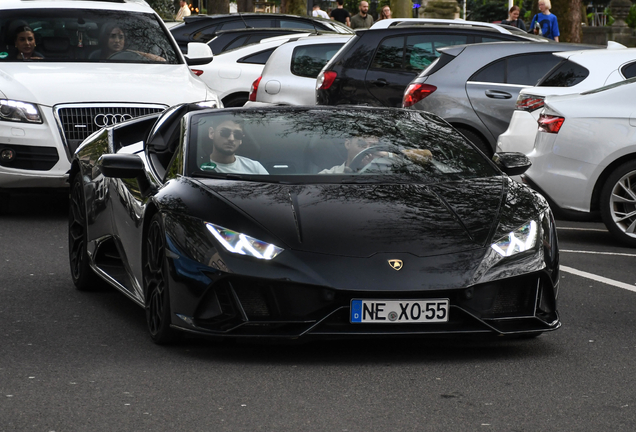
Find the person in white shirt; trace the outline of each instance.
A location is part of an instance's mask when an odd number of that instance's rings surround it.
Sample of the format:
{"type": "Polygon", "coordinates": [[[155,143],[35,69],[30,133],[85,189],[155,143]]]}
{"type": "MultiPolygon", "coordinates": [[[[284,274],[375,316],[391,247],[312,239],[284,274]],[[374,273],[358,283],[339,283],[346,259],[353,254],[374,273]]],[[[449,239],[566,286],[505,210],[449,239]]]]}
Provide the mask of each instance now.
{"type": "Polygon", "coordinates": [[[204,171],[211,171],[219,173],[254,174],[258,174],[269,175],[268,171],[258,162],[235,154],[242,142],[244,135],[241,125],[231,120],[227,120],[214,127],[209,127],[209,137],[212,141],[212,152],[210,156],[210,161],[204,163],[199,167],[204,171]]]}
{"type": "Polygon", "coordinates": [[[313,6],[312,15],[314,17],[319,17],[327,19],[329,19],[329,15],[324,11],[321,10],[320,5],[316,4],[313,6]]]}
{"type": "Polygon", "coordinates": [[[175,18],[175,20],[179,21],[183,21],[185,16],[190,16],[191,12],[187,4],[186,0],[180,0],[180,8],[175,18]]]}
{"type": "MultiPolygon", "coordinates": [[[[347,158],[343,164],[335,166],[329,169],[325,169],[319,172],[319,174],[344,174],[353,173],[353,170],[349,166],[352,160],[361,152],[371,146],[378,145],[378,137],[354,137],[345,140],[345,148],[347,151],[347,158]]],[[[375,158],[381,155],[381,154],[368,153],[361,162],[360,167],[364,166],[371,162],[375,158]]]]}

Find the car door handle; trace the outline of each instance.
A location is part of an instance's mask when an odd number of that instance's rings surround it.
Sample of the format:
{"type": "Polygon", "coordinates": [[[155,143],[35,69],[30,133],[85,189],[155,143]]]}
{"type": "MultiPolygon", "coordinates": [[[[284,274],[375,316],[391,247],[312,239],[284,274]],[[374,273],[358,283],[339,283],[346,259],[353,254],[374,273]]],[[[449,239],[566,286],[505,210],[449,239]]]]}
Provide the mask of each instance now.
{"type": "Polygon", "coordinates": [[[494,90],[486,90],[485,95],[490,98],[499,99],[508,99],[513,98],[511,94],[506,92],[494,90]]]}
{"type": "Polygon", "coordinates": [[[383,87],[389,84],[388,83],[385,79],[379,79],[377,80],[371,81],[371,83],[379,87],[383,87]]]}

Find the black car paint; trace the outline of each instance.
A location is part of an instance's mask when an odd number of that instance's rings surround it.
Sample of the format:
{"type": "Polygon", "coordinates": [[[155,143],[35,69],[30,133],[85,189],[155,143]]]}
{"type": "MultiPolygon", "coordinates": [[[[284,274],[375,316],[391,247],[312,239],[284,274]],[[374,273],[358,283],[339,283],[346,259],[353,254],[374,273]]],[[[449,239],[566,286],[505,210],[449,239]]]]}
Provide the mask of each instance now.
{"type": "MultiPolygon", "coordinates": [[[[180,175],[186,156],[184,147],[178,146],[172,159],[179,167],[165,171],[154,169],[148,146],[128,145],[119,151],[142,160],[144,177],[150,186],[142,192],[136,179],[104,177],[98,162],[101,155],[115,152],[112,136],[126,136],[127,129],[134,135],[146,119],[111,127],[91,136],[76,152],[69,178],[82,175],[85,190],[106,190],[100,206],[85,204],[95,212],[88,226],[88,246],[92,267],[98,274],[143,307],[145,303],[143,287],[143,243],[151,216],[159,212],[164,220],[170,278],[172,324],[180,329],[205,335],[295,337],[306,335],[325,335],[543,332],[560,327],[555,301],[558,287],[558,252],[555,226],[546,201],[539,195],[501,175],[473,182],[463,181],[432,185],[387,185],[375,190],[367,185],[287,185],[208,179],[193,179],[180,175]],[[409,325],[351,325],[346,318],[351,298],[435,298],[450,297],[452,318],[446,327],[437,324],[409,325]],[[271,263],[225,251],[206,229],[205,222],[213,222],[287,249],[271,263]],[[530,219],[538,220],[541,230],[538,250],[503,259],[488,246],[530,219]],[[515,319],[501,320],[492,304],[502,291],[526,298],[515,319]],[[537,288],[542,290],[547,312],[533,316],[537,288]],[[388,265],[387,259],[403,259],[405,268],[398,273],[388,265]],[[293,218],[296,211],[305,225],[315,227],[299,229],[293,218]],[[396,239],[386,233],[405,229],[396,239]]],[[[162,141],[157,135],[174,129],[172,123],[180,124],[188,109],[169,109],[147,139],[149,143],[162,141]]]]}
{"type": "Polygon", "coordinates": [[[184,22],[169,29],[182,51],[187,53],[187,44],[190,42],[208,42],[216,36],[217,32],[223,29],[221,25],[229,23],[238,24],[238,27],[252,28],[275,28],[282,29],[280,23],[281,19],[299,23],[298,28],[309,31],[313,30],[317,32],[332,32],[333,30],[326,25],[321,23],[319,19],[308,17],[302,17],[294,15],[254,13],[242,13],[240,14],[204,15],[196,15],[185,17],[184,22]],[[263,24],[264,21],[269,22],[268,26],[263,24]]]}
{"type": "Polygon", "coordinates": [[[465,29],[437,26],[421,26],[405,27],[398,26],[387,29],[377,29],[357,31],[355,36],[328,62],[323,71],[333,71],[337,73],[337,77],[329,89],[316,89],[316,105],[341,105],[352,104],[385,107],[401,107],[404,91],[408,84],[422,71],[416,70],[374,69],[370,67],[373,57],[382,41],[387,38],[402,35],[406,37],[417,35],[466,35],[468,44],[481,42],[483,38],[502,41],[528,41],[519,36],[495,32],[491,30],[465,29]]]}

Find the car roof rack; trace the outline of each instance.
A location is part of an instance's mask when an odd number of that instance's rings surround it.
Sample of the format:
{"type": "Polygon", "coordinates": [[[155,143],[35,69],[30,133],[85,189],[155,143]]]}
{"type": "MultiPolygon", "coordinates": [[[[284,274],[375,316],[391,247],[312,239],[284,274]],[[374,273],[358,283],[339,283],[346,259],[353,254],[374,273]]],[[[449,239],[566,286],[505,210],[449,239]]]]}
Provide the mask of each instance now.
{"type": "Polygon", "coordinates": [[[439,25],[452,26],[488,28],[504,34],[513,34],[509,30],[497,24],[474,21],[468,21],[461,19],[452,19],[416,18],[393,18],[391,19],[381,20],[372,25],[371,29],[375,29],[388,28],[396,26],[431,25],[439,25]]]}

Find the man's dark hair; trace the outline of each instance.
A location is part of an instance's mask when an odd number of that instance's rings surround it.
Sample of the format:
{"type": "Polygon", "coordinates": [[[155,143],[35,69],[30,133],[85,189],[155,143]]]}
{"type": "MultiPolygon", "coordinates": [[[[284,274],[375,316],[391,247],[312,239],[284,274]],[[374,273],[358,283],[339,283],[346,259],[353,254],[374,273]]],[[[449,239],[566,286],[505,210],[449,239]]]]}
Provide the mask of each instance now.
{"type": "Polygon", "coordinates": [[[337,0],[337,4],[341,6],[343,6],[344,2],[344,0],[337,0]]]}

